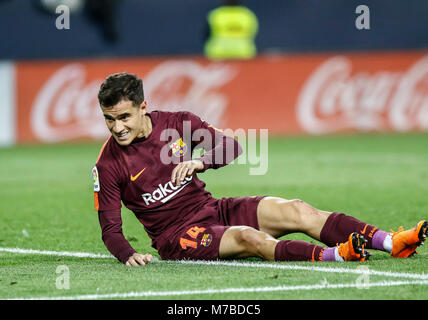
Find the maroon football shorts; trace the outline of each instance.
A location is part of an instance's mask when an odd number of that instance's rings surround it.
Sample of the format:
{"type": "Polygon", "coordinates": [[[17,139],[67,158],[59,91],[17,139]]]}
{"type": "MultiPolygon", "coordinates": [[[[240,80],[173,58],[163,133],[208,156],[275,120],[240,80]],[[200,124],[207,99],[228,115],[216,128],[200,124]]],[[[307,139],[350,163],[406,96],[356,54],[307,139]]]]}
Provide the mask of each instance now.
{"type": "Polygon", "coordinates": [[[180,260],[184,259],[197,260],[215,260],[219,258],[219,251],[220,241],[225,231],[231,226],[249,226],[258,230],[257,208],[260,201],[264,196],[249,197],[223,198],[206,205],[197,213],[191,219],[187,221],[171,236],[158,242],[158,252],[163,260],[180,260]]]}

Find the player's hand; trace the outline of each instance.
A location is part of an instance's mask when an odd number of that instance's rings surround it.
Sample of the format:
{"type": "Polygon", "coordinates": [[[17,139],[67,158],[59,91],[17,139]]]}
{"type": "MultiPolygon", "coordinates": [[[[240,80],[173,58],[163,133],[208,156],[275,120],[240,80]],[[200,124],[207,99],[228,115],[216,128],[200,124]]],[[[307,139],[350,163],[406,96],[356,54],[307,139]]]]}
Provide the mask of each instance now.
{"type": "Polygon", "coordinates": [[[184,179],[185,177],[189,177],[196,173],[197,172],[203,170],[204,166],[201,160],[188,160],[190,161],[185,161],[180,163],[176,166],[172,172],[171,177],[171,182],[177,186],[179,186],[184,179]]]}
{"type": "Polygon", "coordinates": [[[126,265],[127,266],[139,266],[139,265],[143,266],[148,263],[152,260],[152,255],[150,254],[145,254],[135,253],[127,260],[126,265]]]}

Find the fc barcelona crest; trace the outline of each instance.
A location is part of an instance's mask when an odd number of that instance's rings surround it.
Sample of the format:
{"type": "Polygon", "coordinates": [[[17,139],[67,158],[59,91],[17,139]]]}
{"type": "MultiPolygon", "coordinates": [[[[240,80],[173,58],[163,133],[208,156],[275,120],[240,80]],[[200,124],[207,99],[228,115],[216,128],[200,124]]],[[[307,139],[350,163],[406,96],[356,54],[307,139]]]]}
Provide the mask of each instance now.
{"type": "Polygon", "coordinates": [[[200,244],[206,247],[208,247],[211,243],[213,238],[211,234],[204,234],[203,236],[200,244]]]}
{"type": "Polygon", "coordinates": [[[187,151],[187,147],[186,142],[185,144],[181,138],[180,138],[170,145],[170,147],[174,156],[179,157],[183,156],[186,152],[187,151]]]}

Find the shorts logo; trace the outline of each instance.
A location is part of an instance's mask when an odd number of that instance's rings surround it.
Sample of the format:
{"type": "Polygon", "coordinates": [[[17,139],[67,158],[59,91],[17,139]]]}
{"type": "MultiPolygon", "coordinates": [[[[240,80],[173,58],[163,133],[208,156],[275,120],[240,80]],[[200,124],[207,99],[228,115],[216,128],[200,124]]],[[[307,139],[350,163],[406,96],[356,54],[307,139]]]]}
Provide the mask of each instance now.
{"type": "Polygon", "coordinates": [[[207,247],[211,244],[212,240],[212,235],[210,234],[204,234],[203,236],[200,244],[206,247],[207,247]]]}
{"type": "Polygon", "coordinates": [[[174,156],[178,157],[182,156],[186,153],[187,149],[187,147],[186,143],[183,142],[182,138],[180,138],[170,145],[170,147],[174,156]]]}

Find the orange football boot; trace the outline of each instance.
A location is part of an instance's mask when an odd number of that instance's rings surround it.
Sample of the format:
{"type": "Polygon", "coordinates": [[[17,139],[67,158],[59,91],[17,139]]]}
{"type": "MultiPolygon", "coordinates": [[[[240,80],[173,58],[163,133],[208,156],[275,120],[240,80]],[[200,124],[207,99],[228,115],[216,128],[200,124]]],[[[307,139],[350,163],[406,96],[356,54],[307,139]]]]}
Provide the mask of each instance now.
{"type": "Polygon", "coordinates": [[[397,232],[392,233],[392,238],[393,244],[391,253],[390,253],[392,257],[401,258],[406,258],[412,256],[417,253],[416,250],[418,246],[423,245],[426,238],[428,234],[428,224],[426,220],[423,220],[417,223],[416,227],[409,230],[405,230],[401,225],[397,232]]]}
{"type": "Polygon", "coordinates": [[[347,242],[339,244],[338,249],[339,255],[346,261],[367,261],[370,256],[370,252],[363,250],[367,242],[362,235],[355,232],[350,234],[347,242]]]}

